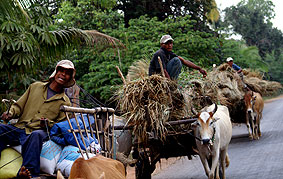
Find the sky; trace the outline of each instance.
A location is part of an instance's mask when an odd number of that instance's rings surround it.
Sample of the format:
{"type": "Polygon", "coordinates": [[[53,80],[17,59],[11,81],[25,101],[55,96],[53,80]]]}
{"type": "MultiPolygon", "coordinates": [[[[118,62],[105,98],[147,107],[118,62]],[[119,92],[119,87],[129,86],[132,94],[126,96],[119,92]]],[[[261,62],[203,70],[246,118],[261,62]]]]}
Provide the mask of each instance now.
{"type": "MultiPolygon", "coordinates": [[[[274,18],[272,21],[274,27],[276,27],[283,32],[283,19],[282,21],[283,15],[283,10],[281,9],[279,9],[283,7],[283,0],[271,0],[275,6],[274,9],[275,13],[275,17],[274,18]]],[[[233,5],[237,5],[240,1],[241,0],[216,0],[217,5],[220,10],[226,9],[225,8],[233,5]]]]}

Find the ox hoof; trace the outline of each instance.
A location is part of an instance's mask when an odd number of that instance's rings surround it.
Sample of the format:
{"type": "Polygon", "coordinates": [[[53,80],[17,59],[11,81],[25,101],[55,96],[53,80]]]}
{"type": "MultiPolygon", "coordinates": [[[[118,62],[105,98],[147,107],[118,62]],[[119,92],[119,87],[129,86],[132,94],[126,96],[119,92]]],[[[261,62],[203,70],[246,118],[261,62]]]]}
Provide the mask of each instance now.
{"type": "Polygon", "coordinates": [[[255,138],[251,135],[249,135],[249,139],[252,140],[255,138]]]}

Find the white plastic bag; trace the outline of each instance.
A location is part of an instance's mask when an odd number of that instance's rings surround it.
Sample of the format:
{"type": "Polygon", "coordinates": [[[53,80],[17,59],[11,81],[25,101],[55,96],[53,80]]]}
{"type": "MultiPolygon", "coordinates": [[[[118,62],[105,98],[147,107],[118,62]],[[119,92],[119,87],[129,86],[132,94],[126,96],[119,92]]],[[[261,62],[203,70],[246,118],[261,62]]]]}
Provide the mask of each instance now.
{"type": "Polygon", "coordinates": [[[50,140],[44,143],[43,142],[42,150],[40,156],[40,170],[45,173],[50,174],[54,174],[55,169],[61,153],[62,151],[62,147],[54,142],[50,140]]]}
{"type": "MultiPolygon", "coordinates": [[[[69,145],[65,147],[64,148],[61,154],[56,167],[56,171],[57,170],[61,169],[60,170],[64,176],[69,177],[72,165],[73,165],[74,161],[78,158],[82,157],[80,151],[79,153],[79,148],[71,145],[69,145]]],[[[96,154],[88,153],[90,158],[94,156],[96,154]]],[[[87,157],[85,153],[83,154],[86,160],[87,158],[87,157]]]]}

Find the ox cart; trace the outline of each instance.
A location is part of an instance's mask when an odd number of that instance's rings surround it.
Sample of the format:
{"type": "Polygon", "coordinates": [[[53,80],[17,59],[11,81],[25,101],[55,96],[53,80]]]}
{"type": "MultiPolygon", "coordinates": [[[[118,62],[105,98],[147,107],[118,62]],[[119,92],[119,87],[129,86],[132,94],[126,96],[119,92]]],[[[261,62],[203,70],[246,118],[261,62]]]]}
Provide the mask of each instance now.
{"type": "MultiPolygon", "coordinates": [[[[165,158],[187,156],[190,160],[192,155],[197,155],[197,152],[193,149],[195,149],[195,138],[191,129],[185,130],[177,132],[170,129],[177,125],[188,125],[197,120],[194,118],[185,118],[175,121],[169,121],[164,124],[169,129],[165,141],[161,141],[154,133],[149,133],[148,141],[144,142],[138,142],[136,139],[133,145],[133,158],[138,160],[135,164],[136,174],[136,178],[141,179],[147,178],[151,178],[151,175],[155,169],[155,165],[161,158],[165,158]]],[[[116,137],[118,137],[114,135],[114,130],[124,131],[125,130],[131,130],[134,126],[127,126],[123,125],[115,126],[114,110],[111,108],[95,108],[93,109],[79,108],[63,106],[61,109],[62,111],[66,112],[67,119],[70,121],[67,113],[71,113],[78,114],[81,116],[87,114],[86,120],[90,122],[90,116],[94,116],[95,119],[90,128],[85,127],[82,129],[76,130],[75,131],[69,121],[71,129],[68,131],[73,133],[73,135],[77,142],[77,145],[80,146],[77,140],[76,132],[80,135],[82,139],[89,133],[97,137],[102,148],[101,154],[105,156],[116,159],[116,137]]],[[[80,152],[82,156],[85,151],[80,148],[80,152]]],[[[86,126],[85,124],[82,126],[86,126]]]]}
{"type": "MultiPolygon", "coordinates": [[[[168,132],[166,136],[166,140],[161,140],[153,133],[155,132],[148,133],[148,140],[143,142],[136,140],[133,145],[133,158],[138,160],[135,165],[135,170],[136,178],[138,179],[151,178],[151,175],[154,171],[156,167],[156,163],[163,158],[167,159],[171,157],[178,157],[187,156],[190,160],[192,157],[192,155],[196,155],[198,154],[196,150],[195,138],[191,129],[183,129],[182,131],[178,131],[173,130],[173,126],[187,125],[187,126],[196,121],[196,118],[185,118],[175,121],[169,121],[164,124],[168,129],[168,132]],[[172,128],[172,130],[169,129],[172,128]]],[[[114,130],[129,130],[134,126],[114,126],[114,130]]]]}
{"type": "MultiPolygon", "coordinates": [[[[139,142],[136,139],[133,145],[133,158],[138,160],[135,164],[136,176],[137,179],[151,178],[151,175],[155,169],[155,165],[160,159],[165,158],[187,156],[190,160],[192,155],[197,155],[197,152],[193,149],[195,149],[195,138],[191,129],[185,130],[177,132],[173,130],[173,126],[188,125],[197,120],[194,118],[185,118],[175,121],[167,121],[164,125],[169,129],[165,141],[161,141],[154,133],[149,133],[148,140],[145,142],[139,142]]],[[[60,109],[65,112],[69,122],[70,120],[67,113],[76,113],[82,116],[86,114],[88,115],[87,119],[89,122],[89,116],[94,116],[95,120],[89,129],[86,129],[87,127],[78,130],[70,129],[69,132],[72,132],[75,139],[77,140],[76,131],[83,138],[89,132],[97,137],[102,148],[101,152],[104,156],[116,159],[116,135],[114,135],[114,130],[124,131],[127,130],[131,130],[134,126],[129,126],[123,125],[115,126],[114,123],[114,110],[110,108],[97,108],[91,109],[81,108],[67,107],[65,106],[60,109]]],[[[82,156],[85,151],[80,148],[80,151],[82,156]]],[[[77,141],[77,145],[80,146],[78,142],[77,141]]],[[[71,128],[70,121],[69,123],[71,128]]]]}
{"type": "MultiPolygon", "coordinates": [[[[156,163],[163,158],[167,159],[173,157],[180,157],[187,156],[189,160],[194,156],[199,154],[197,153],[195,140],[197,139],[194,135],[192,129],[190,129],[190,124],[196,121],[196,118],[183,118],[181,119],[164,123],[167,129],[166,140],[162,140],[153,132],[148,132],[148,141],[138,141],[134,135],[133,150],[133,158],[137,160],[135,164],[135,174],[137,179],[151,178],[151,175],[154,171],[156,167],[156,163]],[[177,132],[174,127],[174,126],[182,127],[177,132]]],[[[67,114],[71,112],[82,117],[83,115],[87,114],[86,120],[90,122],[89,116],[94,116],[95,119],[90,128],[86,127],[87,125],[83,124],[84,128],[78,130],[72,129],[70,122],[69,123],[71,128],[70,130],[77,142],[77,133],[83,138],[88,135],[87,132],[97,137],[102,148],[100,153],[106,157],[116,159],[116,154],[117,150],[116,141],[118,136],[116,136],[115,131],[120,131],[131,130],[134,126],[126,125],[115,125],[114,109],[110,108],[96,108],[92,109],[68,107],[65,106],[60,109],[65,112],[69,122],[70,120],[67,114]]],[[[85,151],[79,147],[82,156],[89,151],[85,151]]],[[[78,141],[76,145],[80,146],[78,141]]],[[[152,131],[149,128],[148,131],[152,131]]]]}

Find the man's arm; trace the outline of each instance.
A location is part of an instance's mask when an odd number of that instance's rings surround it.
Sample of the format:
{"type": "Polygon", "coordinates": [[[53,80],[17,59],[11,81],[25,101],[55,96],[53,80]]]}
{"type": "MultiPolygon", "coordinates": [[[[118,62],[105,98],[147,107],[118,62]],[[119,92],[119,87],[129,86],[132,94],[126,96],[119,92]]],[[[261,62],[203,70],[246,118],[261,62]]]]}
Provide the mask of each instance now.
{"type": "Polygon", "coordinates": [[[207,72],[200,67],[191,62],[191,61],[183,59],[183,58],[179,56],[177,57],[181,60],[182,64],[184,64],[186,66],[200,71],[201,74],[202,72],[203,77],[206,77],[207,76],[207,72]]]}
{"type": "Polygon", "coordinates": [[[26,91],[19,99],[16,103],[12,104],[11,109],[10,107],[9,111],[4,112],[1,116],[1,119],[5,121],[6,122],[7,122],[13,118],[18,117],[19,117],[22,112],[22,110],[24,107],[29,95],[31,86],[29,86],[29,87],[26,91]]]}
{"type": "Polygon", "coordinates": [[[242,72],[242,68],[237,65],[236,65],[234,62],[232,66],[233,68],[233,69],[237,71],[237,73],[241,73],[242,72]]]}

